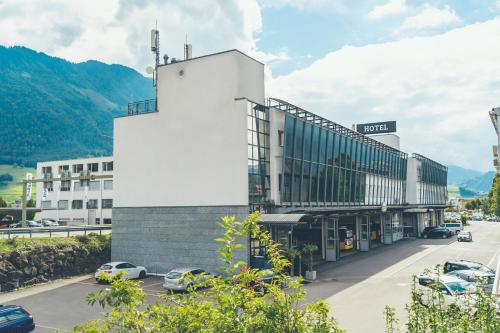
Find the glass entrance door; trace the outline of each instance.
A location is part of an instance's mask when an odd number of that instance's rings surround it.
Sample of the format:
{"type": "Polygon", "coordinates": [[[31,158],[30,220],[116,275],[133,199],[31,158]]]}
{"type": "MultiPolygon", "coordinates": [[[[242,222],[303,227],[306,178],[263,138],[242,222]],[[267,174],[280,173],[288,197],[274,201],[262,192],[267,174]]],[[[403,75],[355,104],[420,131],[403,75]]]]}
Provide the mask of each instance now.
{"type": "Polygon", "coordinates": [[[338,260],[339,256],[338,235],[338,217],[328,217],[326,227],[326,234],[325,232],[326,240],[326,261],[334,261],[338,260]]]}
{"type": "Polygon", "coordinates": [[[369,238],[370,231],[370,227],[369,220],[368,216],[358,216],[357,218],[358,222],[360,225],[360,250],[363,251],[368,251],[370,248],[370,236],[369,238]]]}

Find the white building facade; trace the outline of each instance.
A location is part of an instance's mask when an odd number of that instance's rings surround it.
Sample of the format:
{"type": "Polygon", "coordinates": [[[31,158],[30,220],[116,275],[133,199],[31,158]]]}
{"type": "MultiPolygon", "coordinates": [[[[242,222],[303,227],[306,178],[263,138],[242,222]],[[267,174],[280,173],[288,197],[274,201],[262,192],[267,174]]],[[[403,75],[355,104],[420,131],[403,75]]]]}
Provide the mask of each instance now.
{"type": "MultiPolygon", "coordinates": [[[[437,197],[435,201],[413,201],[408,196],[408,180],[408,155],[399,150],[399,138],[391,135],[374,139],[337,124],[280,99],[266,99],[264,93],[264,64],[236,50],[224,52],[159,66],[157,70],[157,100],[129,104],[129,115],[114,119],[114,140],[115,179],[113,219],[112,260],[125,260],[146,266],[152,273],[165,273],[178,266],[198,266],[212,272],[219,267],[216,238],[222,234],[218,222],[224,215],[234,215],[240,222],[253,210],[263,211],[262,223],[285,248],[313,242],[319,246],[319,259],[333,261],[357,251],[368,251],[375,247],[390,244],[405,237],[419,237],[418,223],[412,223],[423,210],[442,211],[446,204],[446,195],[437,197]]],[[[253,240],[241,239],[245,245],[236,258],[248,262],[265,254],[253,240]]],[[[431,161],[441,169],[441,164],[431,161]]]]}
{"type": "Polygon", "coordinates": [[[114,164],[112,155],[107,157],[97,157],[67,160],[38,162],[36,179],[47,179],[47,181],[37,183],[36,207],[43,209],[35,218],[42,219],[53,219],[64,225],[99,224],[112,224],[113,192],[113,180],[114,164]],[[51,181],[51,179],[84,176],[106,175],[111,177],[86,181],[74,180],[67,180],[51,181]]]}

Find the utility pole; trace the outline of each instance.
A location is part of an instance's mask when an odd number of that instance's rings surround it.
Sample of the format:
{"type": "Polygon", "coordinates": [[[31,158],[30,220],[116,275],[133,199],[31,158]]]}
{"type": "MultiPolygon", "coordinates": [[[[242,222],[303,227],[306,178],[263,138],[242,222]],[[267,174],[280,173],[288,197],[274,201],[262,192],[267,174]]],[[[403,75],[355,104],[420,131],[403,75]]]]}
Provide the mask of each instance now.
{"type": "MultiPolygon", "coordinates": [[[[23,190],[22,199],[22,221],[21,223],[22,227],[26,227],[27,210],[26,189],[28,183],[35,183],[61,181],[76,180],[83,181],[87,181],[99,179],[109,179],[113,178],[113,175],[95,175],[89,174],[91,175],[82,175],[71,177],[44,178],[38,179],[26,179],[22,181],[23,190]]],[[[102,201],[101,204],[102,206],[102,201]]]]}

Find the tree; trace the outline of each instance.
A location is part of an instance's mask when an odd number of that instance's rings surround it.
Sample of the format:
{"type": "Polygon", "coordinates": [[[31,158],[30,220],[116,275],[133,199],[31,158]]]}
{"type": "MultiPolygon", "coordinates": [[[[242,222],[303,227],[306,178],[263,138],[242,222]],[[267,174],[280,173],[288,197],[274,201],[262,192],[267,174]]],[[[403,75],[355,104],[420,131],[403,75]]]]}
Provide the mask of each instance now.
{"type": "Polygon", "coordinates": [[[309,258],[308,269],[311,271],[313,271],[313,254],[319,250],[318,246],[315,244],[309,243],[304,245],[302,250],[305,254],[309,254],[309,258]]]}
{"type": "MultiPolygon", "coordinates": [[[[299,248],[295,247],[292,247],[288,249],[288,256],[290,260],[291,265],[290,274],[292,277],[294,274],[295,262],[295,258],[299,257],[301,256],[301,252],[299,248]]],[[[300,269],[301,271],[300,263],[299,266],[299,277],[301,274],[300,269]]]]}
{"type": "MultiPolygon", "coordinates": [[[[307,305],[298,305],[305,299],[306,293],[301,284],[301,278],[294,279],[284,273],[290,265],[279,245],[272,240],[269,233],[262,230],[258,222],[258,213],[253,213],[243,222],[236,221],[234,217],[224,217],[220,223],[224,234],[215,240],[221,244],[218,253],[222,264],[220,276],[207,276],[206,280],[198,286],[206,288],[200,290],[190,286],[188,293],[180,294],[167,293],[161,301],[148,305],[139,282],[130,280],[122,280],[119,276],[112,279],[105,275],[103,277],[111,280],[111,287],[96,293],[88,294],[87,301],[91,304],[98,304],[103,307],[111,307],[104,320],[96,320],[74,328],[73,332],[99,333],[108,332],[167,332],[171,333],[182,332],[274,333],[322,333],[341,332],[333,318],[329,316],[329,308],[325,301],[317,301],[307,305]],[[244,246],[238,240],[250,236],[266,246],[269,261],[273,268],[274,280],[265,286],[265,293],[258,292],[256,286],[263,272],[248,268],[245,263],[235,259],[235,252],[244,246]]],[[[192,281],[192,277],[188,276],[186,282],[192,281]]]]}
{"type": "MultiPolygon", "coordinates": [[[[36,205],[36,201],[34,199],[30,199],[26,204],[27,204],[27,207],[35,207],[36,205]]],[[[27,215],[27,219],[29,220],[33,220],[35,216],[35,213],[33,212],[28,212],[27,215]]]]}
{"type": "Polygon", "coordinates": [[[7,207],[7,203],[0,195],[0,207],[7,207]]]}

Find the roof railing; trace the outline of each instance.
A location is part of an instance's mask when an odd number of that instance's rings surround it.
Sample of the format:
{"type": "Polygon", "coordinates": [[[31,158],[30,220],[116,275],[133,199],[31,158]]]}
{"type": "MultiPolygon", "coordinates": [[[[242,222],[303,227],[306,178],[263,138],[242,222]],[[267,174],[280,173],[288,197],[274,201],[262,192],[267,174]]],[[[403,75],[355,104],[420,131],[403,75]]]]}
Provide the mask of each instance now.
{"type": "Polygon", "coordinates": [[[128,104],[128,110],[127,114],[130,116],[133,115],[137,115],[147,113],[157,112],[157,100],[155,99],[150,99],[141,101],[133,102],[132,102],[128,104]]]}

